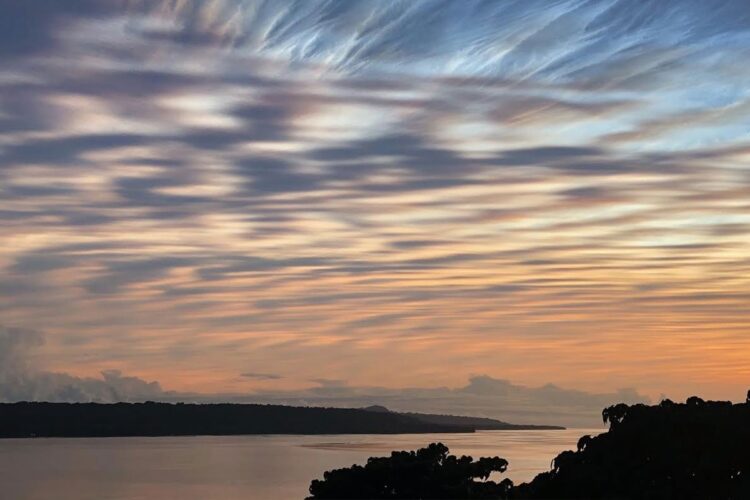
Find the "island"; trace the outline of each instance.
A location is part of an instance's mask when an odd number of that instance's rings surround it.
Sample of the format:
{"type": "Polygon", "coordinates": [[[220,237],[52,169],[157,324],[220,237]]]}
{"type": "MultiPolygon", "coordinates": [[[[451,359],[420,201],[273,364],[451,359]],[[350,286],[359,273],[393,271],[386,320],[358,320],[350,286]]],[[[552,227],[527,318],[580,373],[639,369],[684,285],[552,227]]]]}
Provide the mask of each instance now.
{"type": "Polygon", "coordinates": [[[550,425],[518,424],[514,424],[494,419],[482,417],[462,416],[438,414],[432,414],[408,412],[393,412],[384,406],[375,405],[363,408],[368,411],[397,414],[414,418],[421,421],[434,424],[447,425],[467,426],[479,430],[565,430],[566,427],[550,425]]]}
{"type": "MultiPolygon", "coordinates": [[[[102,404],[98,403],[70,403],[19,402],[15,403],[0,403],[0,438],[61,437],[181,436],[194,435],[309,434],[405,434],[428,433],[468,433],[491,428],[502,428],[507,424],[489,419],[439,415],[408,414],[368,409],[329,408],[255,404],[199,404],[154,402],[102,404]]],[[[515,426],[518,430],[527,426],[515,426]]]]}

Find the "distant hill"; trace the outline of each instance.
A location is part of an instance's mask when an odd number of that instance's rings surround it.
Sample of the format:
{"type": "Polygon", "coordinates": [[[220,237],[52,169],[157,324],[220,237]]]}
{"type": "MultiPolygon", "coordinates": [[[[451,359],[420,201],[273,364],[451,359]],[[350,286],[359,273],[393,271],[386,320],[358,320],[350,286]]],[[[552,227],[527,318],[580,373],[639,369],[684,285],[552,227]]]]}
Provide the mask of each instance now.
{"type": "Polygon", "coordinates": [[[471,427],[477,430],[564,430],[566,427],[545,425],[513,424],[498,420],[487,418],[449,415],[416,413],[408,412],[393,412],[384,406],[376,405],[364,408],[364,410],[379,413],[387,413],[400,415],[410,417],[424,422],[433,424],[465,426],[471,427]]]}
{"type": "Polygon", "coordinates": [[[51,437],[87,437],[274,434],[383,434],[416,433],[473,432],[473,426],[429,422],[405,415],[387,412],[381,413],[357,409],[323,408],[249,404],[120,403],[114,404],[21,402],[17,403],[0,403],[0,438],[51,437]]]}

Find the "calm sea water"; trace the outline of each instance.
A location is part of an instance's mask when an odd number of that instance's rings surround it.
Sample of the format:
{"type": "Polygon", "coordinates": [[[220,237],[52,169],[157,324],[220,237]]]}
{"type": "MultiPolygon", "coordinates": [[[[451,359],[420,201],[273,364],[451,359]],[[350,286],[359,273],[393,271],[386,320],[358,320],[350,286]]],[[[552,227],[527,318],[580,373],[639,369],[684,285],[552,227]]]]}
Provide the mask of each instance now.
{"type": "Polygon", "coordinates": [[[510,461],[508,476],[516,482],[528,480],[537,473],[548,469],[552,458],[565,449],[573,449],[580,435],[600,433],[602,429],[590,430],[574,429],[562,431],[484,431],[471,434],[280,436],[47,439],[0,440],[0,498],[10,500],[142,500],[161,499],[197,500],[304,499],[311,479],[321,477],[324,471],[363,462],[370,456],[387,455],[393,450],[415,449],[437,441],[443,442],[456,454],[466,454],[474,457],[498,455],[510,461]]]}

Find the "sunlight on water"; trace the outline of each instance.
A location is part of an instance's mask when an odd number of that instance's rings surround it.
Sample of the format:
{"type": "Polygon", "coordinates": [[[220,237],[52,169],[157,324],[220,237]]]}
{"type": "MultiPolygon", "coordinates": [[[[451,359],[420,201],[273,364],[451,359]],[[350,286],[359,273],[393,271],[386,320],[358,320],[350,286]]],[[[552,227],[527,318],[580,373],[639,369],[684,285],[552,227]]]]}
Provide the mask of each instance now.
{"type": "Polygon", "coordinates": [[[283,436],[255,436],[71,439],[0,440],[0,479],[2,498],[17,500],[115,500],[178,499],[182,500],[299,499],[305,496],[311,480],[322,476],[323,471],[363,462],[370,456],[389,454],[393,450],[414,449],[438,441],[445,443],[454,454],[467,454],[474,457],[499,455],[510,462],[508,476],[516,482],[524,481],[549,468],[551,460],[562,450],[574,448],[580,435],[600,433],[602,429],[574,429],[562,431],[485,431],[472,434],[283,436]]]}

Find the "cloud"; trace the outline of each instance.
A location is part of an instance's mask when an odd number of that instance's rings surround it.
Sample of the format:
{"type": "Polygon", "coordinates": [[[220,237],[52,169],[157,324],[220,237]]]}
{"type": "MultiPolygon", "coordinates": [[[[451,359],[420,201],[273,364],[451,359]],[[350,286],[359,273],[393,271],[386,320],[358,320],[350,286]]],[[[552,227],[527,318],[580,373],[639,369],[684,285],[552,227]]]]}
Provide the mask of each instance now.
{"type": "Polygon", "coordinates": [[[449,0],[382,4],[359,0],[344,2],[308,2],[291,10],[287,2],[244,2],[239,6],[217,0],[205,2],[130,2],[133,13],[137,12],[147,19],[160,19],[161,23],[133,22],[130,29],[144,37],[152,44],[167,41],[180,47],[207,48],[234,48],[297,61],[329,65],[343,71],[364,72],[408,66],[411,71],[435,73],[448,68],[459,74],[518,78],[572,79],[587,76],[592,79],[607,71],[619,70],[617,81],[627,81],[638,68],[649,67],[643,59],[658,47],[663,52],[661,64],[684,62],[695,51],[676,51],[678,47],[731,46],[731,40],[716,35],[740,35],[749,25],[742,1],[733,1],[714,6],[693,2],[687,6],[676,0],[645,4],[624,0],[595,5],[579,0],[567,0],[550,7],[547,2],[537,0],[520,3],[486,2],[471,0],[457,4],[449,0]],[[640,56],[639,65],[627,64],[640,56]]]}
{"type": "Polygon", "coordinates": [[[25,372],[28,368],[27,364],[26,353],[30,350],[43,344],[44,339],[42,334],[34,330],[18,328],[12,328],[0,326],[0,372],[4,381],[8,381],[17,374],[25,372]]]}
{"type": "Polygon", "coordinates": [[[73,21],[82,16],[91,17],[112,10],[100,2],[89,0],[72,0],[68,2],[60,3],[53,0],[42,0],[34,3],[4,2],[0,6],[0,53],[5,57],[15,57],[38,52],[48,49],[54,45],[58,31],[64,29],[67,22],[73,21]]]}
{"type": "MultiPolygon", "coordinates": [[[[550,384],[539,387],[527,387],[486,376],[473,376],[467,385],[457,388],[413,388],[393,389],[374,386],[360,387],[348,385],[344,380],[320,378],[312,380],[317,385],[309,389],[290,391],[279,390],[275,391],[260,390],[253,393],[196,393],[164,391],[158,382],[148,382],[137,377],[123,375],[119,370],[104,370],[100,378],[80,377],[40,370],[33,363],[35,351],[44,345],[44,335],[39,331],[9,327],[0,327],[0,401],[103,402],[171,401],[214,402],[249,402],[311,406],[359,407],[381,404],[398,411],[415,411],[492,417],[518,423],[543,423],[584,426],[598,425],[601,408],[617,402],[647,402],[648,398],[631,389],[599,394],[566,389],[550,384]]],[[[275,373],[243,372],[240,377],[263,381],[280,380],[285,378],[275,373]]]]}
{"type": "Polygon", "coordinates": [[[75,342],[54,342],[44,347],[62,370],[93,361],[92,374],[114,363],[126,372],[148,372],[181,391],[238,392],[251,382],[236,377],[250,366],[262,373],[284,373],[277,385],[291,389],[315,378],[350,381],[350,386],[459,385],[471,372],[501,375],[534,387],[551,380],[564,387],[583,386],[606,393],[621,385],[634,385],[651,394],[703,390],[725,398],[737,392],[748,348],[747,286],[750,177],[747,173],[747,69],[735,62],[745,58],[748,22],[746,2],[637,2],[527,1],[305,2],[292,10],[285,1],[41,2],[5,2],[0,8],[3,71],[0,80],[0,237],[12,243],[0,247],[0,313],[6,322],[41,329],[55,324],[55,339],[87,339],[85,356],[75,342]],[[381,370],[384,358],[401,370],[381,370]]]}
{"type": "Polygon", "coordinates": [[[650,403],[649,398],[632,389],[623,389],[609,393],[595,393],[567,389],[551,384],[535,387],[529,387],[486,376],[473,376],[467,385],[456,388],[414,388],[392,389],[374,386],[370,387],[347,386],[343,381],[319,380],[319,386],[299,391],[262,391],[245,396],[226,396],[235,401],[261,402],[319,406],[362,407],[378,404],[393,410],[491,417],[515,423],[553,424],[584,427],[601,425],[601,409],[618,402],[633,403],[650,403]]]}
{"type": "Polygon", "coordinates": [[[85,288],[93,294],[108,294],[116,292],[121,288],[133,284],[147,282],[159,278],[173,268],[190,264],[187,260],[174,257],[161,257],[152,259],[136,260],[129,260],[122,262],[109,262],[104,271],[84,283],[85,288]]]}
{"type": "Polygon", "coordinates": [[[260,380],[279,380],[283,378],[283,376],[276,374],[265,373],[249,372],[245,372],[240,374],[241,377],[260,380]]]}
{"type": "Polygon", "coordinates": [[[31,361],[35,350],[44,344],[44,335],[38,331],[4,326],[0,326],[0,401],[8,402],[21,401],[76,402],[102,402],[107,403],[124,401],[128,402],[152,400],[166,397],[170,394],[162,390],[158,382],[148,382],[134,376],[124,376],[119,370],[108,370],[101,373],[101,378],[82,378],[60,373],[38,370],[31,361]]]}
{"type": "Polygon", "coordinates": [[[7,148],[0,157],[9,164],[23,163],[45,163],[64,164],[79,161],[82,153],[93,152],[128,146],[136,146],[153,141],[153,138],[130,134],[92,134],[52,139],[31,140],[13,147],[7,148]]]}
{"type": "Polygon", "coordinates": [[[318,392],[322,390],[326,390],[334,388],[340,388],[347,385],[345,380],[339,379],[316,378],[309,380],[319,386],[319,387],[312,390],[318,392]]]}

